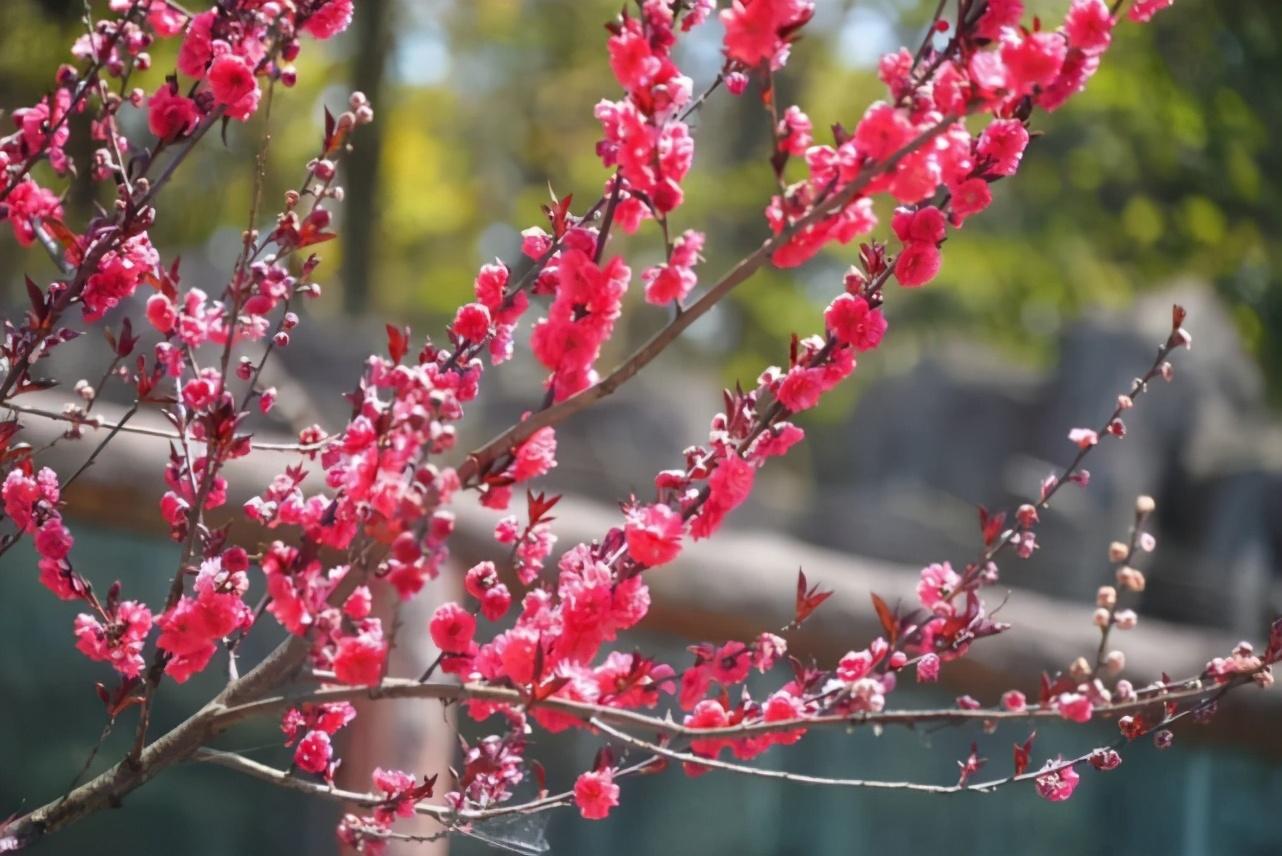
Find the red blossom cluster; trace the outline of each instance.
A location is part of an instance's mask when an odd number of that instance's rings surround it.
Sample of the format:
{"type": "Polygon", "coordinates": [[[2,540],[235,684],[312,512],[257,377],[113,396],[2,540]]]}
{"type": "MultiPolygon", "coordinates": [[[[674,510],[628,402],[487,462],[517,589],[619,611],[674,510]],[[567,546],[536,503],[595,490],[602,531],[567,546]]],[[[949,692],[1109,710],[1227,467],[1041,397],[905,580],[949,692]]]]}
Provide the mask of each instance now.
{"type": "MultiPolygon", "coordinates": [[[[1038,498],[1009,515],[980,509],[981,553],[966,564],[932,563],[922,569],[915,604],[894,610],[873,596],[883,634],[823,667],[790,656],[788,636],[829,596],[800,577],[794,617],[779,633],[692,646],[684,669],[616,646],[651,610],[648,575],[677,561],[689,541],[712,537],[752,492],[759,470],[805,438],[796,416],[818,405],[886,335],[886,283],[921,287],[938,276],[947,235],[992,203],[992,184],[1018,172],[1036,110],[1056,110],[1095,73],[1120,13],[1100,0],[1072,0],[1059,27],[1047,30],[1015,0],[959,4],[955,21],[938,14],[919,51],[897,50],[878,64],[887,95],[823,143],[798,105],[777,114],[774,81],[815,9],[807,0],[733,0],[721,10],[723,67],[700,97],[675,61],[677,43],[718,11],[713,0],[639,0],[609,24],[604,52],[623,94],[596,106],[605,176],[600,201],[575,213],[571,195],[546,205],[547,225],[524,230],[520,265],[484,264],[441,340],[413,347],[409,329],[388,325],[387,351],[367,359],[342,429],[303,428],[292,460],[238,511],[264,537],[239,545],[228,529],[226,465],[255,451],[250,414],[272,410],[278,391],[259,382],[264,363],[298,333],[297,299],[317,296],[315,246],[333,238],[330,203],[343,197],[335,177],[350,134],[374,115],[359,92],[337,118],[327,113],[321,146],[268,229],[247,231],[222,291],[184,285],[177,260],[166,262],[149,238],[159,190],[214,123],[254,117],[268,87],[292,85],[302,34],[328,40],[351,23],[353,0],[226,0],[195,14],[165,0],[112,0],[39,104],[12,112],[17,132],[0,140],[1,210],[20,244],[42,243],[64,274],[44,287],[28,281],[28,318],[6,323],[0,405],[47,384],[32,373],[41,358],[79,335],[66,316],[78,303],[86,327],[143,305],[146,333],[110,332],[111,378],[123,378],[141,405],[161,409],[173,429],[159,510],[182,554],[164,605],[99,596],[71,564],[72,537],[62,518],[64,480],[19,442],[17,417],[0,424],[3,513],[14,529],[0,549],[31,535],[42,581],[57,597],[86,604],[72,625],[78,650],[120,673],[120,690],[99,689],[112,721],[131,705],[141,709],[135,750],[108,789],[112,801],[149,779],[148,716],[165,675],[182,684],[226,652],[231,683],[188,723],[202,740],[170,741],[189,756],[233,717],[283,708],[282,729],[294,755],[290,770],[272,775],[242,759],[242,768],[330,796],[338,763],[331,737],[354,720],[353,687],[407,687],[386,673],[394,634],[377,614],[383,601],[415,597],[447,567],[455,504],[472,495],[485,508],[508,512],[518,486],[526,485],[525,510],[501,517],[492,532],[500,553],[465,571],[462,601],[441,604],[422,628],[440,653],[412,689],[463,702],[470,717],[494,732],[464,743],[437,818],[451,831],[500,811],[521,811],[514,795],[533,780],[540,792],[529,811],[573,801],[585,819],[605,818],[620,801],[619,779],[671,759],[693,776],[790,745],[821,724],[878,721],[905,671],[928,683],[981,639],[1006,631],[982,597],[999,579],[999,554],[1033,555],[1040,515],[1065,483],[1088,484],[1082,460],[1101,440],[1126,436],[1121,416],[1156,377],[1171,378],[1167,354],[1190,341],[1179,308],[1153,368],[1134,383],[1101,429],[1073,428],[1074,460],[1042,482],[1038,498]],[[822,332],[792,338],[786,360],[726,394],[704,440],[654,477],[652,496],[627,498],[618,525],[555,556],[554,498],[527,487],[558,464],[557,423],[629,379],[697,318],[760,266],[797,267],[828,247],[873,235],[878,198],[896,204],[885,239],[868,237],[823,314],[822,332]],[[771,238],[723,279],[697,293],[704,232],[674,229],[697,146],[687,119],[722,84],[734,95],[758,90],[769,116],[770,164],[780,188],[765,208],[771,238]],[[485,369],[513,358],[520,320],[536,305],[528,351],[548,373],[544,401],[489,445],[457,458],[457,426],[481,392],[485,369]],[[653,220],[665,256],[641,272],[646,303],[675,308],[675,318],[644,348],[606,377],[597,365],[627,306],[633,267],[609,243],[653,220]],[[58,196],[29,175],[38,160],[67,175],[70,115],[90,113],[95,180],[112,182],[117,205],[76,229],[65,223],[58,196]],[[549,797],[526,736],[579,728],[646,751],[648,760],[626,767],[607,748],[561,797],[549,797]],[[266,614],[293,637],[244,679],[237,678],[236,647],[266,614]],[[154,39],[180,39],[176,65],[150,95],[128,83],[150,67],[154,39]],[[315,695],[266,697],[310,663],[315,695]],[[117,121],[125,110],[146,111],[147,139],[129,139],[117,121]],[[657,743],[615,728],[620,723],[661,736],[657,743]],[[245,598],[259,581],[266,591],[257,610],[245,598]],[[430,683],[437,668],[455,682],[430,683]]],[[[1272,681],[1268,666],[1282,658],[1282,621],[1262,654],[1244,642],[1194,680],[1133,687],[1108,634],[1137,624],[1118,596],[1145,588],[1132,560],[1155,545],[1144,527],[1153,502],[1142,497],[1130,541],[1109,547],[1117,586],[1101,587],[1093,620],[1102,633],[1099,656],[1044,679],[1034,699],[1013,688],[990,710],[968,695],[957,699],[956,719],[1052,716],[1078,723],[1121,712],[1121,734],[1170,744],[1169,724],[1212,707],[1201,680],[1221,689],[1272,681]]],[[[365,853],[381,853],[397,820],[426,811],[437,778],[376,768],[370,793],[343,796],[372,810],[343,818],[339,839],[365,853]]],[[[1113,770],[1121,756],[1112,747],[1031,770],[1032,737],[1016,750],[1014,776],[1053,802],[1072,796],[1082,763],[1113,770]]],[[[96,805],[92,788],[19,818],[0,846],[25,843],[96,805]]],[[[953,790],[967,788],[986,761],[974,747],[953,790]]],[[[1171,0],[1135,0],[1128,17],[1144,22],[1171,0]]],[[[72,436],[89,420],[95,391],[83,384],[72,436]]]]}

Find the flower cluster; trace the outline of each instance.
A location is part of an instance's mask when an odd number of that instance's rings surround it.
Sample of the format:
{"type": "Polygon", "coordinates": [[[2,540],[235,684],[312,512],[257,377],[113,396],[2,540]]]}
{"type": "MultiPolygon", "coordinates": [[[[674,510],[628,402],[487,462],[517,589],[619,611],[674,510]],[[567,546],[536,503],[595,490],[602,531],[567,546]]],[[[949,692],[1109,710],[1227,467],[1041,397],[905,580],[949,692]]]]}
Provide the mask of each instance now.
{"type": "Polygon", "coordinates": [[[33,535],[36,549],[39,556],[39,574],[41,583],[63,601],[84,597],[86,585],[73,570],[68,559],[74,540],[59,511],[61,489],[57,474],[49,468],[43,468],[33,474],[29,468],[13,468],[8,474],[0,490],[5,516],[14,522],[20,531],[33,535]]]}
{"type": "MultiPolygon", "coordinates": [[[[47,352],[78,335],[62,319],[78,303],[86,326],[125,310],[146,285],[146,333],[110,333],[112,371],[173,425],[160,512],[183,552],[163,608],[121,598],[118,584],[102,600],[72,567],[59,476],[10,443],[17,421],[0,426],[3,514],[21,536],[33,538],[42,582],[60,598],[85,604],[73,623],[76,648],[119,673],[120,690],[100,692],[110,716],[141,703],[140,750],[161,673],[181,684],[208,667],[221,648],[230,657],[262,613],[305,642],[280,649],[320,687],[315,701],[276,700],[293,771],[334,783],[334,737],[356,714],[329,685],[402,687],[453,699],[491,734],[463,743],[440,816],[452,826],[511,807],[517,789],[537,778],[539,806],[573,802],[585,819],[604,819],[620,801],[620,780],[643,766],[619,766],[608,746],[562,795],[551,798],[529,751],[533,729],[607,731],[606,720],[641,723],[664,739],[646,748],[680,762],[691,777],[798,741],[820,723],[876,720],[906,674],[932,684],[979,640],[1006,631],[981,597],[996,582],[1003,549],[1027,559],[1036,550],[1039,515],[1063,484],[1089,482],[1080,460],[1102,441],[1127,435],[1121,416],[1152,377],[1171,377],[1165,354],[1190,342],[1179,308],[1158,360],[1100,429],[1073,428],[1074,460],[1013,514],[979,512],[983,548],[973,561],[922,568],[914,602],[893,608],[874,595],[881,635],[825,665],[789,656],[790,636],[828,596],[799,574],[795,615],[778,633],[695,644],[683,669],[616,645],[650,613],[649,573],[674,573],[688,543],[713,536],[751,495],[760,469],[805,438],[797,416],[817,406],[886,335],[887,282],[922,287],[940,273],[947,234],[992,204],[992,185],[1019,170],[1036,110],[1056,110],[1087,83],[1111,43],[1116,17],[1103,0],[1073,0],[1059,28],[1025,25],[1021,0],[990,1],[951,25],[936,15],[934,40],[884,56],[877,69],[887,92],[854,125],[817,144],[812,119],[796,104],[777,114],[775,79],[816,6],[808,0],[735,0],[721,10],[723,66],[701,97],[675,61],[678,40],[718,11],[713,0],[641,0],[609,24],[605,51],[623,96],[595,106],[604,133],[596,152],[609,173],[599,202],[575,215],[568,195],[545,207],[548,225],[523,232],[524,273],[498,261],[483,265],[441,340],[412,350],[409,328],[387,327],[387,352],[367,359],[341,431],[301,430],[296,458],[242,507],[248,523],[273,533],[247,547],[209,518],[228,502],[227,464],[252,453],[252,414],[272,412],[278,391],[261,380],[272,352],[289,346],[301,322],[294,301],[317,295],[316,256],[301,252],[333,237],[336,168],[350,134],[374,115],[359,92],[337,118],[327,113],[322,144],[268,230],[248,230],[221,294],[183,285],[177,262],[165,264],[150,239],[156,193],[172,171],[152,172],[166,151],[174,168],[219,119],[245,122],[257,113],[268,86],[293,84],[301,35],[328,40],[350,25],[353,0],[229,0],[192,14],[164,0],[111,0],[112,19],[94,23],[46,98],[12,114],[17,131],[0,139],[1,213],[22,245],[41,240],[65,274],[46,288],[29,282],[29,319],[6,326],[0,403],[43,385],[29,371],[47,352]],[[876,200],[893,199],[889,239],[864,242],[814,335],[793,337],[784,360],[726,394],[704,440],[655,476],[652,495],[627,497],[616,526],[555,556],[554,498],[530,487],[557,466],[559,420],[625,381],[756,265],[799,266],[833,243],[846,244],[877,229],[876,200]],[[741,95],[755,77],[770,115],[770,163],[780,188],[765,208],[771,239],[703,297],[693,300],[706,233],[669,227],[684,199],[695,146],[687,119],[720,84],[741,95]],[[473,491],[482,507],[507,513],[519,485],[527,508],[498,519],[492,534],[508,558],[479,560],[463,574],[463,593],[408,631],[430,639],[440,654],[417,683],[387,680],[394,629],[386,632],[375,602],[415,597],[446,568],[459,494],[473,491]],[[547,372],[545,398],[493,444],[451,466],[461,419],[479,396],[483,371],[513,357],[520,320],[539,301],[547,305],[530,329],[530,353],[547,372]],[[597,367],[622,315],[634,268],[610,241],[614,228],[632,235],[651,219],[662,239],[663,256],[640,271],[647,304],[674,307],[678,319],[608,378],[597,367]],[[77,232],[63,222],[58,195],[28,175],[42,158],[57,176],[70,174],[70,117],[89,112],[94,180],[111,183],[116,204],[77,232]],[[156,88],[108,98],[97,84],[147,70],[154,38],[178,40],[176,68],[156,88]],[[123,134],[127,109],[145,111],[146,142],[123,134]],[[245,603],[255,565],[267,590],[258,611],[245,603]],[[158,629],[151,669],[144,654],[153,626],[158,629]],[[428,684],[438,667],[451,681],[428,684]]],[[[1119,713],[1122,736],[1170,745],[1169,725],[1183,713],[1204,714],[1202,687],[1272,682],[1270,665],[1282,658],[1282,621],[1262,654],[1243,642],[1192,682],[1134,687],[1122,674],[1126,655],[1104,644],[1138,620],[1118,599],[1147,584],[1134,559],[1156,545],[1143,526],[1154,504],[1142,497],[1130,541],[1109,547],[1114,585],[1100,587],[1093,619],[1102,633],[1099,657],[1046,677],[1034,699],[1012,688],[991,711],[966,694],[942,718],[1050,716],[1078,724],[1119,713]]],[[[372,813],[342,819],[339,838],[364,853],[381,853],[395,821],[412,815],[435,791],[435,778],[379,767],[362,802],[372,813]]],[[[1016,748],[1015,777],[1052,802],[1072,796],[1083,764],[1113,770],[1122,758],[1112,748],[1030,769],[1032,738],[1016,748]]],[[[985,763],[976,745],[961,765],[960,790],[985,763]]],[[[1145,21],[1170,0],[1136,0],[1128,16],[1145,21]]],[[[196,716],[235,716],[238,710],[215,704],[196,716]]]]}
{"type": "Polygon", "coordinates": [[[205,668],[216,651],[218,643],[236,631],[248,629],[252,620],[252,611],[242,598],[248,588],[248,558],[242,548],[230,548],[222,556],[204,561],[196,576],[193,596],[184,595],[156,619],[160,633],[155,644],[167,657],[165,671],[179,684],[205,668]]]}
{"type": "Polygon", "coordinates": [[[345,701],[315,705],[309,703],[289,708],[282,717],[281,730],[285,734],[287,747],[296,745],[293,764],[300,770],[324,777],[327,782],[332,782],[338,764],[333,759],[331,737],[357,717],[353,706],[345,701]]]}

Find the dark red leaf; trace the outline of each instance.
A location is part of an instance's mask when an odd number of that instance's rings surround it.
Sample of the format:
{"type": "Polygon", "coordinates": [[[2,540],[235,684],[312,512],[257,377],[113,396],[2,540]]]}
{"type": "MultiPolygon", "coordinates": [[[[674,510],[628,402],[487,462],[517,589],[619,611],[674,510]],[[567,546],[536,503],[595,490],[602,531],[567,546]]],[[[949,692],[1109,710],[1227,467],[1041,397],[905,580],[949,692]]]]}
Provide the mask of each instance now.
{"type": "Polygon", "coordinates": [[[979,513],[982,537],[985,546],[990,546],[996,541],[1002,530],[1006,517],[1006,512],[1001,512],[991,515],[984,506],[979,506],[979,513]]]}
{"type": "Polygon", "coordinates": [[[534,776],[537,788],[537,798],[542,799],[548,794],[546,770],[542,764],[536,760],[531,759],[528,763],[534,776]]]}
{"type": "Polygon", "coordinates": [[[398,328],[388,323],[386,329],[388,340],[388,352],[391,359],[394,363],[400,363],[408,348],[409,328],[398,328]]]}
{"type": "Polygon", "coordinates": [[[898,619],[883,599],[875,593],[871,593],[872,602],[887,639],[893,649],[898,636],[899,626],[898,619]]]}
{"type": "Polygon", "coordinates": [[[36,283],[27,275],[25,282],[27,292],[35,320],[42,325],[47,315],[47,308],[45,304],[44,294],[36,283]]]}
{"type": "Polygon", "coordinates": [[[1013,744],[1014,766],[1014,775],[1018,776],[1023,774],[1028,768],[1030,762],[1032,746],[1037,733],[1033,731],[1022,745],[1018,744],[1013,744]]]}
{"type": "Polygon", "coordinates": [[[965,761],[959,761],[958,765],[960,769],[958,786],[963,786],[967,782],[969,778],[980,770],[987,763],[987,759],[979,756],[977,744],[972,742],[970,749],[970,753],[965,761]]]}
{"type": "Polygon", "coordinates": [[[597,751],[591,770],[598,771],[614,766],[614,760],[613,753],[608,746],[604,745],[597,751]]]}
{"type": "Polygon", "coordinates": [[[817,585],[813,587],[808,587],[806,578],[803,571],[799,568],[794,623],[800,625],[825,601],[832,595],[833,591],[820,591],[817,585]]]}

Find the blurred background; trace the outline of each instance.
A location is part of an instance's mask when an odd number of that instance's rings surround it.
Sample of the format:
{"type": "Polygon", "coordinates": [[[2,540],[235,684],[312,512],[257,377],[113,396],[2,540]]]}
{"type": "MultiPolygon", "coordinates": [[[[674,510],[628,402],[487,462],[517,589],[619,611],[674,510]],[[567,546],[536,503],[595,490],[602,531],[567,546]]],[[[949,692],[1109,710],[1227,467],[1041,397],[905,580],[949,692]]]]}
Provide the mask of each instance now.
{"type": "MultiPolygon", "coordinates": [[[[731,521],[740,531],[773,532],[769,546],[738,534],[666,571],[645,644],[684,664],[683,640],[741,637],[784,623],[799,553],[811,578],[842,587],[829,619],[801,641],[803,653],[830,657],[867,639],[867,589],[879,581],[909,593],[916,568],[933,561],[964,562],[976,545],[975,505],[1015,505],[1070,456],[1067,428],[1100,421],[1164,336],[1172,301],[1188,305],[1194,351],[1177,355],[1175,384],[1159,386],[1127,419],[1130,437],[1093,455],[1091,489],[1066,492],[1046,519],[1035,559],[1005,567],[1016,629],[975,652],[982,665],[955,671],[935,693],[905,687],[899,703],[946,704],[963,687],[1035,689],[1037,670],[1063,668],[1091,641],[1091,593],[1107,579],[1106,544],[1126,532],[1136,494],[1156,495],[1158,543],[1141,609],[1130,676],[1139,685],[1166,668],[1192,670],[1239,638],[1255,639],[1282,604],[1282,286],[1282,126],[1282,3],[1182,0],[1148,27],[1123,26],[1087,93],[1045,117],[1017,178],[994,187],[994,205],[949,239],[941,276],[927,288],[890,294],[888,341],[803,424],[811,439],[765,471],[753,501],[731,521]],[[1041,620],[1077,629],[1051,638],[1041,620]]],[[[605,61],[603,23],[619,11],[619,0],[358,0],[355,24],[342,38],[304,50],[296,88],[274,99],[266,200],[274,200],[299,177],[319,138],[324,105],[338,112],[354,88],[368,93],[377,113],[344,169],[338,241],[322,247],[324,298],[307,306],[303,329],[274,372],[286,419],[339,426],[362,353],[382,349],[384,322],[410,323],[418,335],[440,333],[483,262],[518,258],[519,230],[537,224],[550,189],[590,203],[607,175],[592,150],[600,132],[591,107],[618,94],[605,61]]],[[[955,848],[1000,853],[1279,853],[1282,844],[1270,811],[1282,797],[1278,705],[1235,697],[1215,725],[1179,735],[1171,753],[1138,746],[1118,773],[1091,776],[1070,803],[1052,806],[1026,790],[948,798],[827,791],[712,775],[696,783],[673,774],[625,786],[624,804],[607,824],[556,814],[545,833],[554,853],[692,852],[766,854],[955,848]]],[[[612,401],[561,428],[561,462],[545,487],[572,495],[583,520],[610,526],[609,504],[638,492],[705,434],[723,387],[785,360],[789,334],[813,332],[856,248],[834,249],[801,270],[760,272],[612,401]]],[[[64,789],[102,728],[88,670],[69,644],[71,615],[37,586],[30,553],[9,553],[0,622],[33,645],[0,647],[0,813],[20,810],[64,789]]],[[[94,818],[42,845],[46,852],[73,853],[95,846],[144,853],[332,852],[337,809],[212,769],[184,769],[132,799],[126,811],[94,818]]],[[[763,239],[762,208],[772,191],[767,121],[755,97],[717,93],[696,118],[697,157],[675,225],[708,231],[702,279],[709,282],[763,239]]],[[[781,104],[802,104],[817,129],[854,122],[883,89],[874,72],[881,53],[918,41],[934,0],[824,0],[779,84],[781,104]]],[[[218,289],[243,227],[261,119],[207,142],[162,197],[154,239],[166,261],[181,255],[185,282],[218,289]]],[[[145,520],[162,489],[154,444],[89,479],[73,527],[88,575],[161,597],[175,552],[145,520]]],[[[999,775],[1024,731],[990,737],[966,733],[824,735],[766,760],[794,770],[949,782],[975,738],[999,775]]],[[[37,100],[79,29],[80,1],[6,0],[0,7],[0,105],[20,106],[37,100]]],[[[518,361],[492,373],[460,445],[479,443],[530,407],[538,373],[518,361]]],[[[362,787],[372,765],[393,766],[439,715],[411,705],[392,715],[396,744],[347,747],[352,786],[362,787]]],[[[7,233],[0,240],[0,293],[9,307],[22,299],[22,273],[48,280],[49,260],[18,249],[7,233]]],[[[610,366],[666,320],[633,289],[620,329],[601,361],[610,366]]],[[[686,41],[678,60],[699,91],[718,71],[720,29],[712,22],[686,41]]],[[[564,738],[547,747],[554,788],[590,763],[596,743],[564,738]]],[[[226,744],[271,764],[286,758],[271,723],[226,744]]],[[[459,564],[488,557],[487,518],[464,516],[459,564]]],[[[100,362],[102,342],[88,336],[58,367],[72,381],[100,362]]],[[[635,272],[658,259],[661,244],[646,230],[620,244],[635,272]]],[[[171,694],[170,722],[208,695],[218,676],[171,694]]],[[[89,182],[72,181],[67,221],[82,224],[95,199],[89,182]]],[[[1038,752],[1082,752],[1082,733],[1041,735],[1038,752]]],[[[174,60],[164,47],[140,85],[152,91],[174,60]]],[[[1061,19],[1067,0],[1028,0],[1048,23],[1061,19]]],[[[567,523],[561,545],[605,531],[567,523]]],[[[61,444],[73,469],[89,446],[61,444]]],[[[450,852],[479,852],[483,845],[458,839],[450,852]]],[[[72,143],[91,150],[82,127],[72,143]]]]}

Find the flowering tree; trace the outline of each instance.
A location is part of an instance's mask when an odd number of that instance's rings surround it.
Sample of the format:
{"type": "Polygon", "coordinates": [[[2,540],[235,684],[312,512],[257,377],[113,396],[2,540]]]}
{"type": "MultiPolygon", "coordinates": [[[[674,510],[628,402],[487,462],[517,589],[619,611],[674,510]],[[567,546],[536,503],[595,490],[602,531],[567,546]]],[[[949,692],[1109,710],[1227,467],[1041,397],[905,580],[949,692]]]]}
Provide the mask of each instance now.
{"type": "Polygon", "coordinates": [[[829,596],[800,573],[789,623],[749,639],[693,644],[693,662],[667,664],[615,644],[621,632],[642,624],[651,604],[646,579],[679,557],[686,542],[712,537],[752,490],[756,472],[805,438],[798,421],[887,334],[883,302],[937,276],[944,240],[990,204],[995,183],[1016,173],[1039,112],[1057,110],[1087,86],[1122,19],[1143,24],[1172,0],[1071,0],[1058,27],[1025,18],[1021,0],[941,0],[919,47],[886,55],[878,67],[888,95],[822,142],[802,108],[777,104],[775,82],[815,8],[800,0],[635,0],[609,23],[605,49],[621,94],[597,104],[604,188],[591,206],[556,197],[524,235],[523,258],[481,267],[474,295],[438,339],[414,342],[408,329],[388,324],[386,353],[367,358],[346,426],[306,427],[286,450],[297,458],[241,509],[227,509],[226,464],[254,452],[253,411],[271,411],[277,392],[259,382],[266,362],[298,334],[297,301],[319,296],[317,245],[329,240],[338,169],[351,135],[375,116],[362,94],[327,122],[315,155],[269,227],[260,230],[262,157],[247,229],[222,285],[189,286],[149,240],[166,184],[215,126],[230,134],[296,80],[292,63],[308,38],[328,39],[349,26],[354,0],[223,0],[200,12],[166,0],[109,0],[38,104],[12,112],[17,130],[0,141],[1,211],[20,245],[40,244],[61,272],[48,284],[26,279],[30,310],[4,324],[0,436],[3,514],[0,554],[30,537],[44,586],[70,605],[71,640],[90,662],[80,679],[98,678],[107,731],[133,723],[132,749],[105,772],[0,825],[0,850],[21,848],[123,798],[181,761],[207,760],[273,783],[367,808],[342,820],[338,837],[361,852],[380,852],[405,816],[429,815],[449,834],[493,818],[574,805],[585,819],[606,818],[632,775],[719,770],[823,785],[945,793],[1027,785],[1052,802],[1070,798],[1084,769],[1113,770],[1128,742],[1147,736],[1166,747],[1178,720],[1209,717],[1222,695],[1249,682],[1267,686],[1282,651],[1282,619],[1258,651],[1244,642],[1193,676],[1133,686],[1111,635],[1137,624],[1124,600],[1146,584],[1135,560],[1156,546],[1146,527],[1154,502],[1140,496],[1129,537],[1108,547],[1115,580],[1097,591],[1098,651],[987,708],[965,695],[952,710],[893,710],[886,703],[901,679],[929,682],[983,639],[1007,631],[983,601],[1003,558],[1034,553],[1039,518],[1060,490],[1088,486],[1084,461],[1098,443],[1127,435],[1123,416],[1157,379],[1172,380],[1171,352],[1190,343],[1179,306],[1153,360],[1095,429],[1066,426],[1065,466],[1011,513],[983,513],[975,556],[923,568],[914,606],[896,609],[872,597],[884,633],[832,663],[804,663],[788,654],[788,638],[829,596]],[[652,498],[627,498],[619,525],[554,557],[553,498],[529,486],[557,464],[556,426],[626,383],[710,309],[764,266],[800,267],[828,245],[864,241],[812,335],[792,337],[786,361],[726,395],[705,442],[656,474],[652,498]],[[957,782],[934,784],[806,777],[742,763],[829,726],[947,724],[965,727],[1055,717],[1078,723],[1115,718],[1119,740],[1072,757],[1039,758],[1031,736],[997,779],[981,780],[979,748],[963,760],[957,782]],[[181,550],[166,600],[150,605],[80,571],[61,495],[147,407],[167,417],[166,490],[155,506],[181,550]],[[761,101],[778,191],[764,206],[769,238],[725,274],[700,286],[703,233],[680,222],[685,180],[697,147],[688,119],[721,91],[761,101]],[[425,697],[460,706],[491,734],[463,746],[450,781],[378,767],[368,793],[335,789],[335,733],[359,727],[351,701],[425,697]],[[392,632],[374,616],[376,601],[415,598],[444,568],[458,501],[511,512],[494,527],[494,557],[465,571],[466,599],[439,606],[428,625],[398,632],[428,635],[441,654],[408,677],[387,673],[392,632]],[[460,455],[454,433],[490,367],[513,358],[527,313],[529,353],[547,372],[522,419],[479,448],[460,455]],[[664,261],[639,273],[645,300],[628,308],[669,319],[638,351],[608,371],[599,366],[634,274],[610,237],[645,231],[664,249],[664,261]],[[25,404],[24,395],[53,385],[40,376],[41,360],[111,317],[104,373],[58,412],[25,404]],[[601,743],[595,763],[573,782],[549,783],[526,744],[531,730],[583,729],[601,743]],[[278,717],[293,759],[287,770],[206,748],[213,737],[252,717],[278,717]],[[226,669],[226,687],[172,730],[158,735],[148,726],[169,682],[182,683],[217,663],[226,669]],[[698,93],[674,60],[674,46],[715,15],[724,28],[722,71],[698,93]],[[78,471],[56,473],[22,437],[33,419],[63,420],[70,438],[96,438],[78,471]],[[86,223],[65,223],[57,183],[75,168],[88,171],[112,203],[86,223]],[[290,638],[249,668],[237,660],[242,640],[265,620],[278,621],[290,638]],[[110,426],[91,411],[105,384],[128,388],[135,403],[110,426]],[[79,166],[66,153],[73,116],[85,114],[97,151],[79,166]],[[150,69],[154,40],[179,39],[176,69],[150,69]],[[238,515],[253,523],[257,538],[237,544],[226,523],[238,515]],[[768,690],[753,697],[745,683],[755,669],[768,690]],[[879,230],[877,205],[894,206],[888,230],[879,230]]]}

